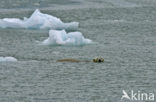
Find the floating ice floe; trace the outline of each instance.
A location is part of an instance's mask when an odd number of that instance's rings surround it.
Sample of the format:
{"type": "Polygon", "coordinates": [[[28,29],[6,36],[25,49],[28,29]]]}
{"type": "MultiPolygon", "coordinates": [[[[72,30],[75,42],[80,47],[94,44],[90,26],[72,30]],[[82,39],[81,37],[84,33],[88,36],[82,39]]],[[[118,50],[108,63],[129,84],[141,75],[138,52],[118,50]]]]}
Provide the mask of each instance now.
{"type": "Polygon", "coordinates": [[[16,58],[12,57],[0,57],[0,62],[16,62],[18,60],[16,58]]]}
{"type": "Polygon", "coordinates": [[[77,29],[79,24],[78,22],[64,23],[58,18],[55,17],[47,14],[41,13],[38,9],[36,10],[35,10],[33,14],[29,17],[31,18],[28,18],[24,17],[24,20],[22,20],[18,18],[8,18],[0,19],[0,28],[19,28],[34,29],[48,29],[63,30],[61,29],[70,30],[75,30],[77,29]]]}
{"type": "Polygon", "coordinates": [[[77,32],[71,32],[67,34],[65,30],[58,31],[56,30],[50,30],[49,33],[49,37],[41,43],[44,45],[83,45],[90,44],[93,42],[89,39],[85,39],[83,35],[81,34],[83,33],[77,32]]]}

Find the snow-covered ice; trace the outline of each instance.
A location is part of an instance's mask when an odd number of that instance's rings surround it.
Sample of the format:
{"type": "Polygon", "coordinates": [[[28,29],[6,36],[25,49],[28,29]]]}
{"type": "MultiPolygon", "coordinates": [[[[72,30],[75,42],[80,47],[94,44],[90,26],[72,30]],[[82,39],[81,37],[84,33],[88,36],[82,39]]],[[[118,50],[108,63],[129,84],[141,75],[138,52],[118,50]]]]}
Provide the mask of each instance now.
{"type": "Polygon", "coordinates": [[[0,62],[16,62],[18,60],[16,58],[12,57],[0,57],[0,62]]]}
{"type": "Polygon", "coordinates": [[[23,17],[25,18],[22,20],[18,18],[8,18],[0,19],[0,28],[18,28],[33,29],[48,29],[63,30],[63,29],[68,30],[77,30],[79,24],[78,22],[74,22],[66,23],[63,22],[58,18],[51,15],[46,14],[42,13],[37,9],[38,10],[35,10],[33,14],[30,17],[30,18],[23,17]]]}
{"type": "Polygon", "coordinates": [[[93,42],[89,39],[84,38],[84,37],[81,32],[71,32],[67,34],[65,30],[58,31],[56,30],[50,30],[49,33],[49,37],[41,43],[44,45],[83,45],[90,44],[93,42]]]}

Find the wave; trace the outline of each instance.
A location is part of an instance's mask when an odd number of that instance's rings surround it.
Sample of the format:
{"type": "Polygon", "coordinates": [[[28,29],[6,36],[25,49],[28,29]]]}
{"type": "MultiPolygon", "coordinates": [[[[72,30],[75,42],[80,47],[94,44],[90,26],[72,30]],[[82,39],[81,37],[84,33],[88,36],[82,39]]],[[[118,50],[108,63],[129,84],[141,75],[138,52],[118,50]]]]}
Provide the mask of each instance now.
{"type": "Polygon", "coordinates": [[[79,24],[78,22],[74,22],[66,23],[63,22],[58,18],[51,15],[46,14],[42,13],[37,9],[36,9],[32,15],[31,14],[30,18],[23,17],[25,18],[22,20],[18,18],[8,18],[0,19],[0,28],[19,28],[34,29],[48,29],[63,30],[61,29],[70,30],[77,30],[79,24]]]}
{"type": "Polygon", "coordinates": [[[56,30],[50,30],[49,33],[49,37],[41,43],[44,45],[75,45],[73,46],[78,45],[84,45],[93,43],[92,40],[84,38],[84,37],[81,32],[71,32],[67,34],[65,30],[58,31],[56,30]]]}

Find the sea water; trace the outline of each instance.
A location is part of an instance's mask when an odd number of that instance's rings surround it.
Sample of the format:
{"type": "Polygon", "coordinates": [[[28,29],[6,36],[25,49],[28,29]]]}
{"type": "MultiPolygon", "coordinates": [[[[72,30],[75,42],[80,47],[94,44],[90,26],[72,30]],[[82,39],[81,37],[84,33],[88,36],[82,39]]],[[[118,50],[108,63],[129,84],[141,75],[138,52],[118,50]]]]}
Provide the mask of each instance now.
{"type": "Polygon", "coordinates": [[[0,30],[0,56],[6,57],[11,56],[17,59],[17,62],[0,62],[0,102],[118,102],[129,101],[125,99],[121,100],[123,94],[121,90],[125,90],[128,94],[132,89],[134,92],[151,93],[156,93],[156,46],[156,31],[155,27],[156,23],[156,0],[26,0],[28,1],[20,0],[0,0],[0,19],[7,18],[18,18],[23,19],[23,17],[29,17],[38,8],[42,13],[52,15],[60,19],[64,22],[72,22],[74,21],[79,22],[80,25],[77,31],[82,33],[84,37],[98,43],[84,46],[44,46],[37,44],[38,41],[42,42],[49,37],[49,31],[47,30],[24,29],[2,28],[0,30]],[[82,62],[78,63],[62,62],[57,62],[57,60],[69,58],[93,61],[91,60],[96,57],[102,57],[105,59],[105,63],[82,62]]]}

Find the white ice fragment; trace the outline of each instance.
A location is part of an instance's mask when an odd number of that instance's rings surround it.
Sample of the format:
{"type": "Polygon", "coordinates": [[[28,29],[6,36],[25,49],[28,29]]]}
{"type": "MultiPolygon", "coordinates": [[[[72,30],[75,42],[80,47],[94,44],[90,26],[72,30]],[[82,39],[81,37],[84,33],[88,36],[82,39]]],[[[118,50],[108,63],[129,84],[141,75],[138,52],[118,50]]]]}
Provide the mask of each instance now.
{"type": "Polygon", "coordinates": [[[67,34],[65,30],[58,31],[56,30],[50,30],[49,33],[49,37],[41,43],[44,45],[83,45],[90,44],[93,42],[89,39],[84,38],[84,37],[81,32],[72,32],[67,34]]]}
{"type": "Polygon", "coordinates": [[[0,62],[16,62],[18,60],[16,58],[12,57],[0,57],[0,62]]]}
{"type": "Polygon", "coordinates": [[[25,16],[23,20],[16,18],[8,18],[0,19],[0,28],[19,28],[34,29],[48,29],[63,30],[61,29],[70,30],[76,30],[78,27],[79,23],[77,22],[66,23],[62,22],[59,18],[54,17],[54,16],[42,13],[37,9],[38,10],[35,10],[33,14],[29,17],[31,18],[26,18],[25,16]]]}

